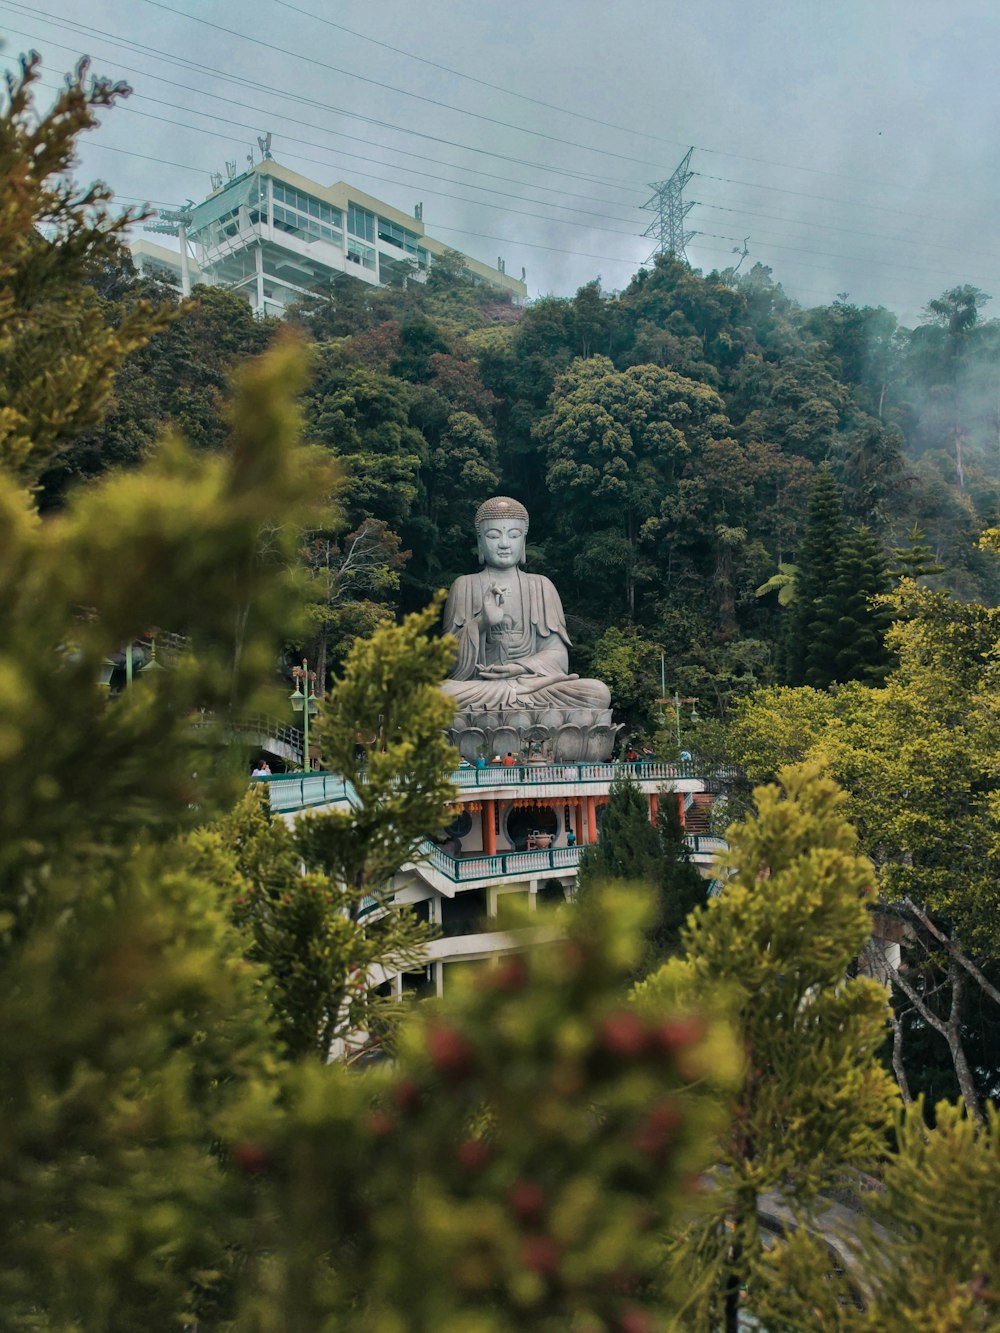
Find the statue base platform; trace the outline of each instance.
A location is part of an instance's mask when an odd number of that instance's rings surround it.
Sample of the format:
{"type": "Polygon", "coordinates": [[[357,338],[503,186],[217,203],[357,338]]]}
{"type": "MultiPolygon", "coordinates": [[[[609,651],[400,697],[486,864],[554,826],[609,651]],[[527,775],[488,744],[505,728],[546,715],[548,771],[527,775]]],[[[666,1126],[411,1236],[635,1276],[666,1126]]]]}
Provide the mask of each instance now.
{"type": "Polygon", "coordinates": [[[457,714],[447,734],[463,758],[472,763],[480,753],[488,759],[512,753],[523,763],[535,758],[553,762],[603,762],[610,759],[616,736],[622,725],[613,723],[611,710],[546,708],[537,710],[471,710],[457,714]]]}

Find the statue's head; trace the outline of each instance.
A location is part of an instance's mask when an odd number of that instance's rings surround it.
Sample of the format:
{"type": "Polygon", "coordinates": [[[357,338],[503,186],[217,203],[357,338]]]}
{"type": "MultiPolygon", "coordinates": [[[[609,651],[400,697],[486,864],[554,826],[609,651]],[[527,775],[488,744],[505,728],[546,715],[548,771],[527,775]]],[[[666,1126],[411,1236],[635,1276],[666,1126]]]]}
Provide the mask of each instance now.
{"type": "Polygon", "coordinates": [[[528,512],[520,502],[505,496],[496,496],[485,501],[476,512],[475,521],[479,562],[493,568],[506,569],[525,564],[525,543],[529,520],[528,512]]]}

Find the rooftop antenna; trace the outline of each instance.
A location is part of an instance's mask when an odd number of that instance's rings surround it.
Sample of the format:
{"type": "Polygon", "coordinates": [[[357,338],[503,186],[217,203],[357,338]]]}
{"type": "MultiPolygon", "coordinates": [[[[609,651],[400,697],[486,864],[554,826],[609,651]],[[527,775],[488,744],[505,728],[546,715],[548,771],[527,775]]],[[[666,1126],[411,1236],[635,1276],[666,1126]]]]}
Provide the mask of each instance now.
{"type": "Polygon", "coordinates": [[[227,160],[226,159],[225,166],[227,176],[230,181],[235,177],[237,163],[235,159],[231,161],[227,160]]]}
{"type": "Polygon", "coordinates": [[[526,268],[522,265],[521,274],[521,279],[522,283],[526,283],[526,268]]]}
{"type": "Polygon", "coordinates": [[[246,159],[249,166],[252,169],[254,165],[253,147],[251,145],[250,151],[248,154],[246,159]]]}
{"type": "Polygon", "coordinates": [[[222,187],[223,179],[222,173],[215,171],[217,172],[212,172],[210,177],[213,190],[217,190],[222,187]]]}
{"type": "Polygon", "coordinates": [[[414,216],[415,220],[422,221],[423,219],[423,202],[417,202],[414,207],[414,216]]]}
{"type": "Polygon", "coordinates": [[[262,136],[257,136],[257,141],[261,154],[262,160],[272,160],[273,156],[271,150],[272,133],[269,131],[262,136]]]}
{"type": "Polygon", "coordinates": [[[658,216],[641,235],[656,238],[658,244],[649,259],[658,254],[671,255],[686,261],[686,244],[698,233],[684,230],[684,221],[694,204],[694,200],[685,204],[682,191],[695,174],[688,168],[694,150],[692,146],[668,180],[652,184],[653,195],[643,208],[655,211],[658,216]]]}
{"type": "Polygon", "coordinates": [[[192,210],[193,204],[188,200],[188,207],[174,210],[160,209],[155,215],[160,221],[144,226],[145,231],[178,236],[180,249],[181,289],[183,298],[189,296],[191,291],[188,250],[187,245],[187,231],[193,220],[192,210]]]}
{"type": "Polygon", "coordinates": [[[498,256],[497,265],[498,270],[501,274],[505,274],[505,263],[502,257],[498,256]]]}

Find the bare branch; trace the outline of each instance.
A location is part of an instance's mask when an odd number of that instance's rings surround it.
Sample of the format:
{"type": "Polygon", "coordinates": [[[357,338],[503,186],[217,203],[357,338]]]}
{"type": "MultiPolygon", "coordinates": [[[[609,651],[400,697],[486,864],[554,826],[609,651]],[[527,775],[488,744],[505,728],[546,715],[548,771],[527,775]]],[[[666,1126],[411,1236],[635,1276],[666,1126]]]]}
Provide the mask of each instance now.
{"type": "Polygon", "coordinates": [[[924,909],[915,904],[911,899],[907,898],[903,901],[907,908],[927,931],[944,947],[949,954],[976,982],[979,986],[996,1004],[1000,1006],[1000,991],[985,976],[982,972],[962,950],[958,942],[950,938],[933,922],[924,909]]]}

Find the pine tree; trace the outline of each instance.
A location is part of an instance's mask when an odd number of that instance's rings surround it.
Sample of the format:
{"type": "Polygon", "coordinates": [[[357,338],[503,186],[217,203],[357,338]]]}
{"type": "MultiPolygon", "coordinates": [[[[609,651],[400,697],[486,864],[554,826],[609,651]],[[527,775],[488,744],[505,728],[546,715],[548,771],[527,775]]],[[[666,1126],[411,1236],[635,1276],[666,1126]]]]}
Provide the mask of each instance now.
{"type": "Polygon", "coordinates": [[[101,265],[117,254],[120,239],[140,214],[130,211],[117,215],[108,212],[112,193],[100,183],[81,189],[71,179],[77,137],[98,124],[97,113],[130,93],[126,85],[88,77],[89,61],[82,60],[46,114],[37,114],[32,95],[40,76],[40,57],[21,58],[19,74],[9,77],[0,115],[0,175],[5,207],[0,222],[0,466],[29,486],[70,447],[74,438],[99,421],[111,397],[115,376],[128,353],[142,346],[168,319],[141,302],[112,312],[91,286],[101,265]]]}
{"type": "Polygon", "coordinates": [[[866,527],[859,527],[846,534],[826,591],[814,604],[813,636],[807,648],[805,683],[821,690],[833,682],[859,680],[875,685],[885,678],[891,659],[885,644],[885,634],[891,622],[891,614],[885,606],[872,601],[889,591],[883,549],[866,527]]]}
{"type": "Polygon", "coordinates": [[[647,948],[643,971],[655,965],[676,943],[683,923],[691,911],[706,900],[707,883],[692,861],[680,820],[675,792],[661,791],[656,826],[650,820],[649,798],[642,792],[630,772],[614,777],[602,819],[599,841],[582,851],[576,892],[586,895],[593,885],[615,880],[650,886],[654,889],[655,915],[647,933],[647,948]]]}
{"type": "Polygon", "coordinates": [[[896,579],[908,578],[915,580],[936,576],[944,572],[945,566],[938,561],[932,547],[924,539],[924,534],[920,526],[915,523],[907,534],[908,545],[904,547],[895,547],[890,551],[894,561],[894,566],[891,572],[896,579]]]}
{"type": "Polygon", "coordinates": [[[843,819],[844,794],[813,765],[781,770],[781,785],[756,789],[757,814],[729,829],[731,849],[721,863],[732,872],[723,893],[694,917],[682,934],[683,956],[670,961],[641,988],[641,993],[703,1009],[724,995],[746,1057],[743,1087],[735,1100],[733,1122],[723,1137],[701,1214],[671,1240],[672,1262],[687,1283],[688,1299],[680,1327],[718,1328],[735,1333],[744,1308],[770,1326],[771,1303],[783,1297],[769,1245],[761,1232],[759,1208],[765,1194],[777,1194],[793,1226],[807,1227],[822,1190],[833,1187],[847,1169],[871,1167],[881,1152],[897,1094],[876,1055],[884,1040],[888,1009],[885,990],[868,979],[847,975],[869,934],[874,872],[868,859],[857,854],[854,830],[843,819]]]}
{"type": "Polygon", "coordinates": [[[827,590],[839,559],[846,535],[840,490],[830,469],[824,466],[818,473],[810,494],[809,508],[796,562],[795,599],[791,605],[785,650],[785,675],[788,684],[806,684],[810,665],[809,653],[815,635],[817,606],[827,590]]]}
{"type": "Polygon", "coordinates": [[[660,858],[657,877],[655,881],[657,916],[649,933],[651,960],[658,960],[675,947],[682,928],[690,913],[706,902],[708,883],[693,862],[681,822],[676,793],[663,790],[660,794],[657,828],[660,858]]]}
{"type": "Polygon", "coordinates": [[[658,882],[662,855],[659,836],[651,821],[649,801],[629,771],[615,776],[609,787],[608,801],[602,816],[599,841],[584,848],[581,854],[577,885],[579,893],[586,892],[590,885],[609,879],[654,884],[658,882]]]}

